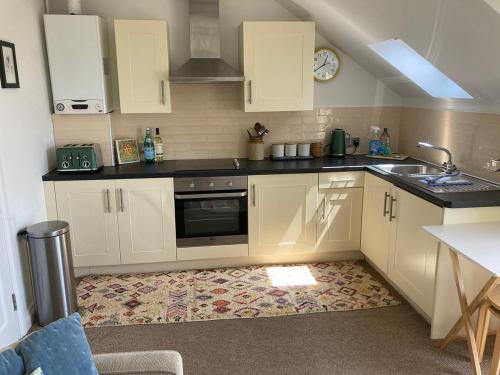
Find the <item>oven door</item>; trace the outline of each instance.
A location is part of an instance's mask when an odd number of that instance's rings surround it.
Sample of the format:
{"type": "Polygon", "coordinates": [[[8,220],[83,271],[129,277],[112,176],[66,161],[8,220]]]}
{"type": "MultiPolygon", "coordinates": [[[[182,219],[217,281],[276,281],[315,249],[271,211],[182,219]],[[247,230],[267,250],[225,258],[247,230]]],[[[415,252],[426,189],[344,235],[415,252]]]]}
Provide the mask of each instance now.
{"type": "Polygon", "coordinates": [[[185,247],[208,246],[238,244],[244,244],[248,243],[247,191],[175,193],[175,207],[177,242],[177,247],[185,247]]]}

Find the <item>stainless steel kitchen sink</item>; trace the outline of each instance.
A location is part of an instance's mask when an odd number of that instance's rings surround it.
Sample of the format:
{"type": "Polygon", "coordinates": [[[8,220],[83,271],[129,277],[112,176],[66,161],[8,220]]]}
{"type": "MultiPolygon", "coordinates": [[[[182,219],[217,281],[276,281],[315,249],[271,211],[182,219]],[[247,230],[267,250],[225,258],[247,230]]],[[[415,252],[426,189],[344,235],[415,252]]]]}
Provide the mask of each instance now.
{"type": "Polygon", "coordinates": [[[431,175],[438,175],[444,173],[444,170],[441,168],[424,164],[410,164],[406,165],[394,164],[386,164],[382,165],[377,165],[372,167],[381,171],[393,175],[404,176],[419,177],[431,175]]]}
{"type": "Polygon", "coordinates": [[[459,172],[455,174],[446,174],[443,168],[425,164],[385,164],[372,166],[373,169],[392,175],[408,183],[430,191],[436,193],[471,192],[500,190],[500,186],[481,179],[476,178],[459,172]],[[434,179],[435,183],[429,183],[429,179],[434,179]]]}

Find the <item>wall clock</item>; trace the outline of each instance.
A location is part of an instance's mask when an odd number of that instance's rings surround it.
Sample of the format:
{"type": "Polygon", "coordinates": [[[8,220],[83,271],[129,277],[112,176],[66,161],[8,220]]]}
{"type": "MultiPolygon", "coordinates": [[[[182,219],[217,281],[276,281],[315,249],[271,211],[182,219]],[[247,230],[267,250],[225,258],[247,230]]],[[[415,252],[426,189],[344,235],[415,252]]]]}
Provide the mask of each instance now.
{"type": "Polygon", "coordinates": [[[340,66],[340,60],[338,54],[330,48],[323,47],[315,49],[314,62],[314,79],[319,82],[325,82],[330,80],[334,78],[338,73],[340,66]]]}

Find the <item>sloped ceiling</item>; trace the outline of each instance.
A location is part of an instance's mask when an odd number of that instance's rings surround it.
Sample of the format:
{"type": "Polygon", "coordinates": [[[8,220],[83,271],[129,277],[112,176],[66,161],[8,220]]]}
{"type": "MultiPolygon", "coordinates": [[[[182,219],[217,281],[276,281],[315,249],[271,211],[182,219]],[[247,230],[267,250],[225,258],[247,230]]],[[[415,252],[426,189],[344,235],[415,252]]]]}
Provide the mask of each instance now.
{"type": "Polygon", "coordinates": [[[315,21],[318,32],[403,97],[428,97],[428,95],[375,54],[367,45],[375,42],[397,37],[402,39],[472,95],[476,100],[491,104],[500,104],[500,16],[491,5],[495,0],[347,0],[275,0],[300,18],[315,21]]]}

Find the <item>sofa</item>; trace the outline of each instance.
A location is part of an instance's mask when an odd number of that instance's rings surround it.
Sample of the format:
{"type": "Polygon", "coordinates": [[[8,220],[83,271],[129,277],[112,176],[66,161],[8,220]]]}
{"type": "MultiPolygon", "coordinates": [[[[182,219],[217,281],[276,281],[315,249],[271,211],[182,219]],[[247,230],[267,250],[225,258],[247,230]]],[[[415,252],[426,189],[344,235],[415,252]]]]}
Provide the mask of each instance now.
{"type": "Polygon", "coordinates": [[[30,334],[14,345],[8,348],[0,349],[0,375],[106,375],[183,375],[182,357],[178,352],[169,350],[92,354],[89,347],[78,313],[50,324],[30,334]]]}

